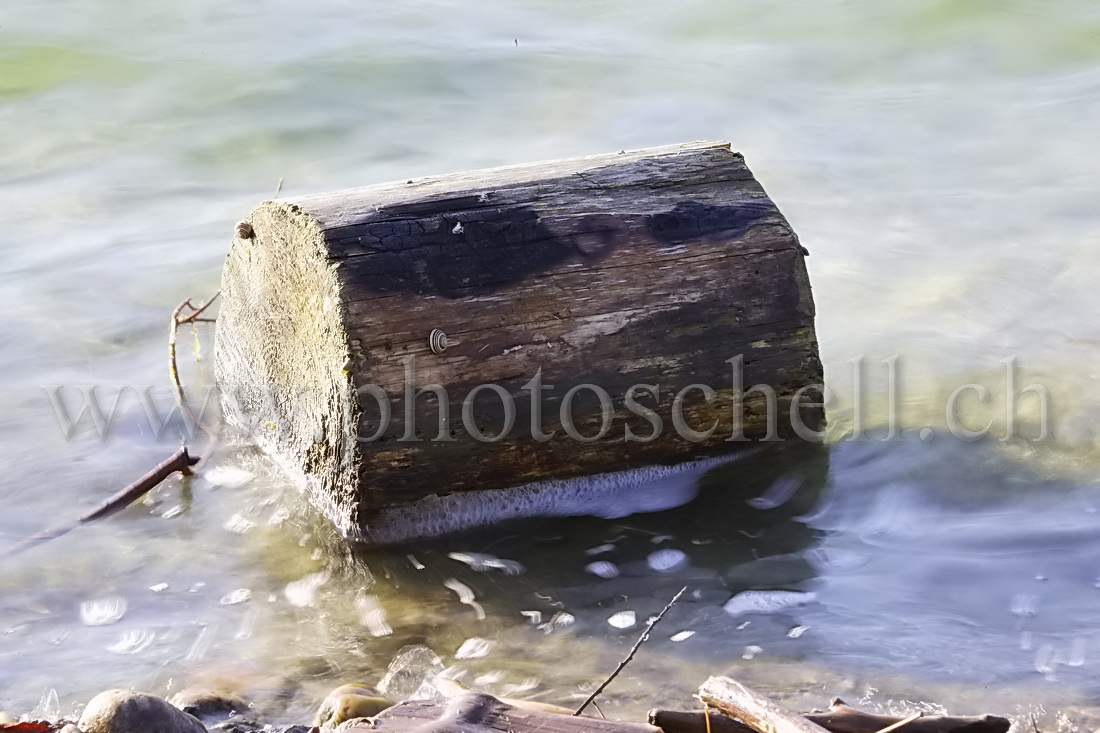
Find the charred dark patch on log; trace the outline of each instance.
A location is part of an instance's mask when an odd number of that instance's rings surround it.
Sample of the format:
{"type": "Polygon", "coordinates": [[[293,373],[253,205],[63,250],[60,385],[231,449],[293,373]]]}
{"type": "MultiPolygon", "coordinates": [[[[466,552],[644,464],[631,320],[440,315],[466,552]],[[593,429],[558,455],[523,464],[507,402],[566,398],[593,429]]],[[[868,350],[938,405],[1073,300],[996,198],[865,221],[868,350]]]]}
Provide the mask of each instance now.
{"type": "Polygon", "coordinates": [[[737,206],[712,205],[694,201],[688,201],[676,205],[672,210],[647,217],[648,231],[655,241],[665,244],[675,244],[689,242],[704,238],[735,237],[742,234],[765,218],[777,214],[775,207],[769,203],[744,203],[737,206]]]}
{"type": "Polygon", "coordinates": [[[497,291],[532,274],[551,270],[579,249],[570,239],[558,237],[544,225],[537,212],[524,206],[471,213],[437,212],[426,218],[389,220],[367,224],[357,232],[357,244],[374,252],[356,270],[351,282],[365,293],[436,293],[448,298],[470,297],[497,291]]]}

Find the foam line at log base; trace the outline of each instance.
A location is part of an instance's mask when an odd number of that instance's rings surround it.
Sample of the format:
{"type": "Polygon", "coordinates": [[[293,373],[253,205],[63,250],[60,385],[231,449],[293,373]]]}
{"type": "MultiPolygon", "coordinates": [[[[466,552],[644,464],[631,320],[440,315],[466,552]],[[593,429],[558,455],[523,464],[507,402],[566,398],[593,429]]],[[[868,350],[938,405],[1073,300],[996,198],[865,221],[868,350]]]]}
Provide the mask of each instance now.
{"type": "Polygon", "coordinates": [[[560,480],[538,482],[510,488],[432,496],[410,505],[385,510],[371,520],[370,525],[350,539],[376,545],[393,544],[417,538],[427,538],[517,518],[543,516],[594,516],[612,520],[634,514],[662,511],[684,505],[697,497],[699,477],[715,467],[738,460],[756,452],[748,450],[731,455],[691,461],[671,466],[651,466],[620,472],[560,480]]]}

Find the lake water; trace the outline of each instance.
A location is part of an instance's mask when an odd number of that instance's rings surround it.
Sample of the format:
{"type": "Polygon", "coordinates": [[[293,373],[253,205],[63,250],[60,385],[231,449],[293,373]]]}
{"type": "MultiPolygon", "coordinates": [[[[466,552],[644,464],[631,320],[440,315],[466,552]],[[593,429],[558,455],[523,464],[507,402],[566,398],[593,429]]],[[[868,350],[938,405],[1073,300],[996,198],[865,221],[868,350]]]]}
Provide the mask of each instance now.
{"type": "MultiPolygon", "coordinates": [[[[319,695],[342,681],[378,682],[396,657],[409,663],[386,681],[395,694],[411,694],[419,675],[441,668],[489,692],[575,703],[621,659],[646,620],[684,584],[690,590],[603,699],[604,712],[635,716],[654,704],[692,707],[690,693],[708,674],[730,672],[801,707],[839,695],[877,709],[911,709],[919,700],[960,712],[1037,713],[1045,726],[1100,694],[1100,384],[1100,207],[1100,3],[1083,1],[871,0],[684,2],[315,3],[7,0],[0,10],[0,460],[0,539],[6,544],[87,510],[176,449],[174,430],[155,438],[130,387],[105,442],[87,425],[66,441],[45,387],[60,384],[75,408],[80,385],[97,384],[108,405],[117,385],[150,385],[155,403],[167,407],[166,330],[175,304],[214,293],[235,222],[273,192],[308,193],[414,176],[701,139],[730,139],[808,247],[834,430],[825,447],[757,455],[707,476],[694,502],[670,512],[614,520],[554,519],[379,551],[348,550],[288,483],[246,445],[223,444],[193,481],[173,479],[126,512],[0,562],[0,710],[68,713],[104,687],[132,686],[162,695],[190,684],[222,679],[279,716],[304,717],[319,695]],[[1041,441],[1035,395],[1018,400],[1019,423],[1008,441],[1006,362],[1015,364],[1016,392],[1034,382],[1049,391],[1052,439],[1041,441]],[[741,589],[811,592],[777,613],[728,614],[722,607],[741,589]],[[959,386],[988,387],[987,405],[972,387],[958,400],[965,427],[991,426],[988,438],[967,443],[947,435],[946,404],[959,386]],[[617,578],[593,575],[592,562],[613,563],[617,578]]],[[[209,362],[190,359],[193,334],[181,331],[183,380],[195,390],[210,384],[209,362]]],[[[197,332],[203,358],[214,348],[211,328],[197,332]]]]}

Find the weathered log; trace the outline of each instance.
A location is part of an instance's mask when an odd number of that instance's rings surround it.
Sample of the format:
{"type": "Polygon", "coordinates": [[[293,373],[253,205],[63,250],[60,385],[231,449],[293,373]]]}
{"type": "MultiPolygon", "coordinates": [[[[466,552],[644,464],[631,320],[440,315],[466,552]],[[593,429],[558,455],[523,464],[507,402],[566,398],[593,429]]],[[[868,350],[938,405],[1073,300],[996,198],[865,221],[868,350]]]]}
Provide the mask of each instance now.
{"type": "Polygon", "coordinates": [[[589,733],[660,733],[659,729],[647,724],[581,716],[566,715],[510,705],[488,694],[476,692],[468,692],[440,701],[409,701],[383,711],[373,718],[345,723],[341,730],[350,733],[403,733],[407,731],[421,731],[435,733],[589,733]]]}
{"type": "MultiPolygon", "coordinates": [[[[656,709],[649,712],[649,722],[667,733],[750,733],[753,729],[739,721],[717,712],[711,711],[709,730],[702,711],[675,711],[656,709]]],[[[868,713],[854,709],[838,701],[825,712],[804,714],[806,719],[833,733],[876,733],[905,719],[898,717],[868,713]]],[[[1011,723],[1007,718],[990,715],[978,716],[923,716],[905,724],[904,733],[1007,733],[1011,723]]]]}
{"type": "Polygon", "coordinates": [[[715,708],[724,714],[737,719],[744,723],[757,733],[825,733],[825,729],[787,709],[739,682],[726,677],[711,677],[700,687],[699,696],[707,705],[715,708]]]}
{"type": "Polygon", "coordinates": [[[569,489],[557,481],[732,452],[760,439],[784,440],[800,434],[792,413],[811,431],[823,425],[813,303],[802,248],[794,232],[736,153],[723,143],[696,143],[632,152],[420,179],[261,203],[239,227],[223,275],[223,302],[217,324],[216,370],[227,420],[251,433],[347,537],[382,542],[516,515],[581,513],[557,498],[569,489]],[[527,487],[462,505],[452,498],[527,487]]]}

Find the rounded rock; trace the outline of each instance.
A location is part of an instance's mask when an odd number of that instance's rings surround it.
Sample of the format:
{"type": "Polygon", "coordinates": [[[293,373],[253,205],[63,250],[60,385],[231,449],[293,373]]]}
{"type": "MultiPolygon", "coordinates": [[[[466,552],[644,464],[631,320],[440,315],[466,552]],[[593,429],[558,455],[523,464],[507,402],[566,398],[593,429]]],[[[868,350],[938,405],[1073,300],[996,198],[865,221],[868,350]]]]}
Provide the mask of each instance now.
{"type": "Polygon", "coordinates": [[[199,719],[222,718],[250,711],[250,705],[242,697],[226,691],[201,687],[191,687],[183,690],[170,698],[169,702],[184,712],[199,719]]]}
{"type": "Polygon", "coordinates": [[[178,709],[159,697],[131,690],[115,689],[98,694],[87,705],[77,724],[83,733],[206,733],[206,729],[198,719],[178,709]]]}
{"type": "Polygon", "coordinates": [[[315,724],[325,729],[332,729],[349,720],[360,718],[372,717],[395,704],[391,700],[374,694],[363,694],[364,690],[359,685],[345,685],[336,689],[325,698],[317,712],[315,724]],[[353,690],[358,689],[358,692],[346,692],[349,688],[353,690]]]}

